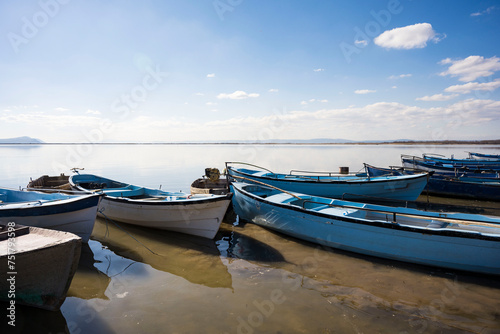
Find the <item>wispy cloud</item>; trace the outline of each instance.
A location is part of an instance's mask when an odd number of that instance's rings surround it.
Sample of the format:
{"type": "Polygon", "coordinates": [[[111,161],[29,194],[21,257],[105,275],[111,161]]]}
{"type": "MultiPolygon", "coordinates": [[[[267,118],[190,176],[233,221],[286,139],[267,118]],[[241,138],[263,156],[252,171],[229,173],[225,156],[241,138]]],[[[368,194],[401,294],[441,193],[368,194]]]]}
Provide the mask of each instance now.
{"type": "Polygon", "coordinates": [[[433,29],[431,24],[427,23],[419,23],[413,25],[397,28],[383,32],[383,33],[374,39],[374,43],[379,46],[390,49],[406,49],[423,48],[427,46],[427,42],[431,41],[436,43],[447,36],[438,34],[433,29]]]}
{"type": "Polygon", "coordinates": [[[62,112],[68,111],[71,109],[60,107],[58,107],[54,109],[55,111],[62,112]]]}
{"type": "Polygon", "coordinates": [[[241,99],[254,98],[259,97],[260,94],[256,93],[251,93],[249,94],[244,91],[236,91],[230,94],[222,93],[217,96],[218,99],[241,99]]]}
{"type": "Polygon", "coordinates": [[[448,92],[464,94],[470,93],[472,91],[493,91],[500,87],[500,78],[490,82],[482,83],[475,82],[471,82],[461,85],[457,85],[451,86],[445,89],[446,92],[448,92]]]}
{"type": "Polygon", "coordinates": [[[497,8],[495,6],[491,6],[486,9],[485,10],[473,13],[472,13],[469,15],[473,17],[477,16],[481,16],[487,14],[489,14],[495,9],[497,8]]]}
{"type": "Polygon", "coordinates": [[[481,77],[486,77],[491,75],[500,70],[500,58],[495,57],[487,58],[480,56],[471,56],[460,60],[452,60],[447,58],[439,62],[439,64],[444,65],[451,64],[447,70],[439,74],[443,76],[449,75],[454,77],[458,76],[460,81],[469,82],[481,77]]]}
{"type": "Polygon", "coordinates": [[[269,92],[272,93],[276,93],[280,90],[276,89],[269,89],[268,93],[269,92]]]}
{"type": "Polygon", "coordinates": [[[318,69],[313,69],[314,72],[322,72],[326,70],[322,68],[316,68],[318,69]]]}
{"type": "Polygon", "coordinates": [[[215,73],[210,73],[209,75],[208,73],[206,77],[209,78],[214,78],[216,76],[215,73]]]}
{"type": "Polygon", "coordinates": [[[391,79],[395,79],[404,78],[410,77],[413,75],[411,74],[403,74],[399,75],[392,75],[389,77],[387,78],[391,79]]]}
{"type": "Polygon", "coordinates": [[[86,111],[86,114],[99,115],[101,114],[101,112],[97,110],[93,110],[89,109],[86,111]]]}
{"type": "Polygon", "coordinates": [[[362,47],[364,47],[368,45],[368,41],[366,40],[357,40],[353,43],[355,43],[355,45],[362,47]]]}
{"type": "Polygon", "coordinates": [[[365,94],[374,93],[377,91],[375,90],[364,89],[360,90],[355,90],[354,93],[357,94],[365,94]]]}
{"type": "Polygon", "coordinates": [[[446,95],[440,94],[434,94],[436,95],[429,96],[425,96],[418,98],[416,98],[416,100],[425,101],[447,101],[457,97],[458,96],[460,95],[456,94],[446,95]]]}

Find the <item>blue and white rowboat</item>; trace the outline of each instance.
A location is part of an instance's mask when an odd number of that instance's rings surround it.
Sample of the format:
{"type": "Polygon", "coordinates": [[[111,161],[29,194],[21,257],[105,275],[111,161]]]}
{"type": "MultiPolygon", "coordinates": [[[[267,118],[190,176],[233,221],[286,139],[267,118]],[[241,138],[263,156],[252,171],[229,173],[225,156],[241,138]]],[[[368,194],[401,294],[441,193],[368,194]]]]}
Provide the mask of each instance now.
{"type": "Polygon", "coordinates": [[[12,222],[21,225],[44,228],[73,233],[81,237],[83,242],[87,243],[93,229],[96,217],[99,201],[102,195],[94,194],[73,195],[58,193],[45,193],[34,191],[24,191],[5,188],[0,188],[0,223],[5,224],[12,222]]]}
{"type": "Polygon", "coordinates": [[[480,215],[421,211],[415,209],[391,207],[338,200],[294,193],[284,193],[276,189],[259,185],[235,182],[230,187],[234,194],[233,205],[235,212],[240,218],[294,237],[338,249],[389,259],[419,264],[487,274],[500,275],[500,218],[480,215]]]}
{"type": "Polygon", "coordinates": [[[232,193],[222,195],[202,194],[192,195],[180,192],[170,192],[133,185],[90,174],[75,174],[69,177],[69,184],[75,189],[83,191],[94,191],[99,189],[105,194],[99,206],[98,215],[105,218],[139,226],[173,231],[213,239],[218,231],[223,218],[231,201],[232,193]]]}
{"type": "Polygon", "coordinates": [[[372,176],[365,174],[340,174],[334,175],[331,173],[320,175],[306,174],[302,172],[286,174],[275,173],[258,166],[261,170],[242,168],[236,168],[232,165],[244,163],[236,163],[226,162],[226,168],[228,175],[240,181],[249,182],[257,181],[277,187],[284,190],[331,198],[349,198],[349,195],[364,196],[413,201],[417,199],[427,184],[428,174],[424,172],[411,175],[394,175],[372,176]]]}

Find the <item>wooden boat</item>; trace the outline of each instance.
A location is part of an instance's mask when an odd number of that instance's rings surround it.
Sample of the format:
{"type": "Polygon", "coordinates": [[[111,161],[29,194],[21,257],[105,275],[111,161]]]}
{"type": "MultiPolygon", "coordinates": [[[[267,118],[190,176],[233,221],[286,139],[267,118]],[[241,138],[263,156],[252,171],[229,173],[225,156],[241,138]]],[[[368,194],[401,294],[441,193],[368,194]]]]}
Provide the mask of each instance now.
{"type": "Polygon", "coordinates": [[[332,199],[295,193],[285,193],[277,189],[261,185],[233,182],[231,186],[234,210],[240,218],[294,237],[327,246],[353,252],[389,259],[425,265],[468,271],[478,273],[500,275],[500,218],[496,217],[457,213],[427,212],[414,209],[376,205],[332,199]]]}
{"type": "Polygon", "coordinates": [[[226,178],[220,178],[220,171],[216,168],[205,168],[205,175],[201,178],[196,179],[191,185],[191,194],[210,194],[221,195],[229,193],[229,184],[226,178]]]}
{"type": "Polygon", "coordinates": [[[199,194],[209,194],[220,195],[227,194],[229,191],[227,179],[223,178],[216,181],[215,182],[209,179],[203,178],[197,178],[191,185],[190,190],[192,195],[199,194]]]}
{"type": "Polygon", "coordinates": [[[22,225],[52,229],[73,233],[81,237],[83,242],[88,242],[91,233],[93,229],[98,207],[99,201],[102,195],[96,194],[86,194],[74,195],[58,193],[44,193],[36,191],[28,191],[16,190],[5,188],[0,188],[0,223],[14,222],[22,225]]]}
{"type": "Polygon", "coordinates": [[[140,226],[179,232],[214,239],[231,200],[232,194],[220,195],[203,194],[193,195],[180,192],[170,192],[133,185],[90,174],[74,174],[68,179],[71,185],[75,190],[90,191],[101,190],[105,195],[99,206],[98,215],[102,217],[126,223],[140,226]]]}
{"type": "Polygon", "coordinates": [[[344,174],[292,171],[288,174],[279,174],[258,166],[249,165],[260,169],[235,168],[233,165],[239,164],[246,165],[250,164],[226,162],[226,168],[227,172],[230,177],[247,182],[260,182],[280,188],[285,190],[325,197],[336,198],[348,198],[352,195],[359,196],[359,195],[375,197],[399,199],[402,200],[416,200],[421,193],[427,183],[428,173],[420,173],[413,175],[397,175],[371,176],[365,173],[361,174],[344,174]]]}
{"type": "MultiPolygon", "coordinates": [[[[58,310],[64,301],[72,279],[78,266],[82,243],[81,238],[71,233],[18,225],[12,222],[0,225],[0,280],[0,298],[8,303],[8,308],[13,306],[14,312],[17,304],[27,305],[49,310],[58,310]]],[[[7,307],[7,318],[2,321],[15,321],[15,314],[13,319],[9,318],[10,311],[7,307]]]]}
{"type": "Polygon", "coordinates": [[[36,189],[40,190],[47,189],[71,190],[71,186],[69,183],[69,177],[63,173],[58,176],[54,176],[44,175],[34,180],[30,179],[30,181],[27,186],[28,189],[36,189]]]}

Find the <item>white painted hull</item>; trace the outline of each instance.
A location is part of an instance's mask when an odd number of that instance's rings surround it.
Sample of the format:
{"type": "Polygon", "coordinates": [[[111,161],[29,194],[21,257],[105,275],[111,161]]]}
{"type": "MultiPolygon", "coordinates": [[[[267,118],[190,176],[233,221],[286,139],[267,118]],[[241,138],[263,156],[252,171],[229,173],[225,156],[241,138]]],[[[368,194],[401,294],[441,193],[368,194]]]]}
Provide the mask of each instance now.
{"type": "Polygon", "coordinates": [[[99,206],[98,215],[102,217],[126,223],[144,227],[153,228],[177,232],[213,239],[219,228],[225,213],[230,203],[230,196],[221,199],[184,201],[184,203],[168,202],[158,203],[131,201],[124,199],[109,197],[103,198],[99,206]]]}

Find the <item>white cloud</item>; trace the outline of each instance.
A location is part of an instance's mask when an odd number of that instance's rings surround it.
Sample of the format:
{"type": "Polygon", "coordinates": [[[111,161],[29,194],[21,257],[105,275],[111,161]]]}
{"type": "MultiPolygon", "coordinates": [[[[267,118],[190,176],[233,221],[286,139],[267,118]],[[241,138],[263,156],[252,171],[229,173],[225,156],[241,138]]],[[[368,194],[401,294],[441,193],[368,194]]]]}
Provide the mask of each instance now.
{"type": "Polygon", "coordinates": [[[456,94],[446,95],[440,94],[436,94],[431,96],[426,96],[418,98],[416,98],[416,100],[425,101],[447,101],[457,97],[458,96],[460,95],[456,94]]]}
{"type": "Polygon", "coordinates": [[[326,70],[322,68],[316,68],[318,69],[313,69],[314,72],[322,72],[326,70]]]}
{"type": "Polygon", "coordinates": [[[368,41],[366,40],[357,40],[353,43],[355,43],[355,45],[362,47],[364,47],[368,45],[368,41]]]}
{"type": "Polygon", "coordinates": [[[391,79],[396,79],[410,77],[413,75],[411,74],[403,74],[399,75],[392,75],[388,78],[391,79]]]}
{"type": "Polygon", "coordinates": [[[451,86],[445,89],[446,92],[450,92],[464,94],[470,93],[472,91],[479,91],[477,90],[486,91],[492,91],[500,87],[500,78],[490,82],[483,83],[473,82],[469,82],[465,84],[461,85],[457,85],[451,86]]]}
{"type": "Polygon", "coordinates": [[[213,102],[206,102],[206,105],[209,106],[214,106],[218,104],[214,102],[213,102]]]}
{"type": "Polygon", "coordinates": [[[60,107],[56,108],[54,110],[59,112],[63,112],[71,110],[66,108],[60,107]]]}
{"type": "Polygon", "coordinates": [[[267,92],[276,93],[280,90],[276,89],[269,89],[269,91],[267,92]]]}
{"type": "Polygon", "coordinates": [[[207,76],[205,77],[210,78],[214,78],[215,77],[215,73],[210,73],[212,74],[207,74],[207,76]]]}
{"type": "Polygon", "coordinates": [[[86,114],[100,115],[101,113],[97,110],[92,110],[88,109],[86,112],[86,114]]]}
{"type": "MultiPolygon", "coordinates": [[[[316,99],[312,98],[314,99],[310,99],[309,102],[311,103],[315,102],[326,103],[329,101],[326,99],[321,99],[323,100],[316,99]]],[[[302,101],[306,103],[302,103],[304,104],[308,104],[307,103],[306,101],[302,101]]]]}
{"type": "Polygon", "coordinates": [[[241,99],[254,98],[259,97],[259,94],[255,93],[251,93],[249,94],[243,91],[236,91],[230,94],[222,93],[217,96],[218,99],[241,99]]]}
{"type": "Polygon", "coordinates": [[[385,48],[404,49],[424,48],[427,44],[427,42],[432,41],[437,43],[446,36],[439,36],[433,29],[430,23],[419,23],[412,25],[385,31],[374,39],[375,44],[385,48]]]}
{"type": "Polygon", "coordinates": [[[364,94],[375,93],[376,91],[377,90],[372,90],[364,89],[362,90],[355,90],[354,93],[357,94],[364,94]]]}
{"type": "Polygon", "coordinates": [[[467,82],[472,81],[480,77],[486,77],[491,75],[500,70],[500,58],[495,57],[487,58],[480,56],[470,56],[461,60],[451,60],[449,57],[438,63],[443,65],[447,64],[451,64],[448,70],[440,73],[441,76],[449,75],[454,77],[458,76],[460,81],[467,82]]]}
{"type": "Polygon", "coordinates": [[[494,6],[492,6],[482,11],[476,12],[469,15],[473,17],[477,16],[480,16],[486,14],[490,14],[496,7],[494,6]]]}

